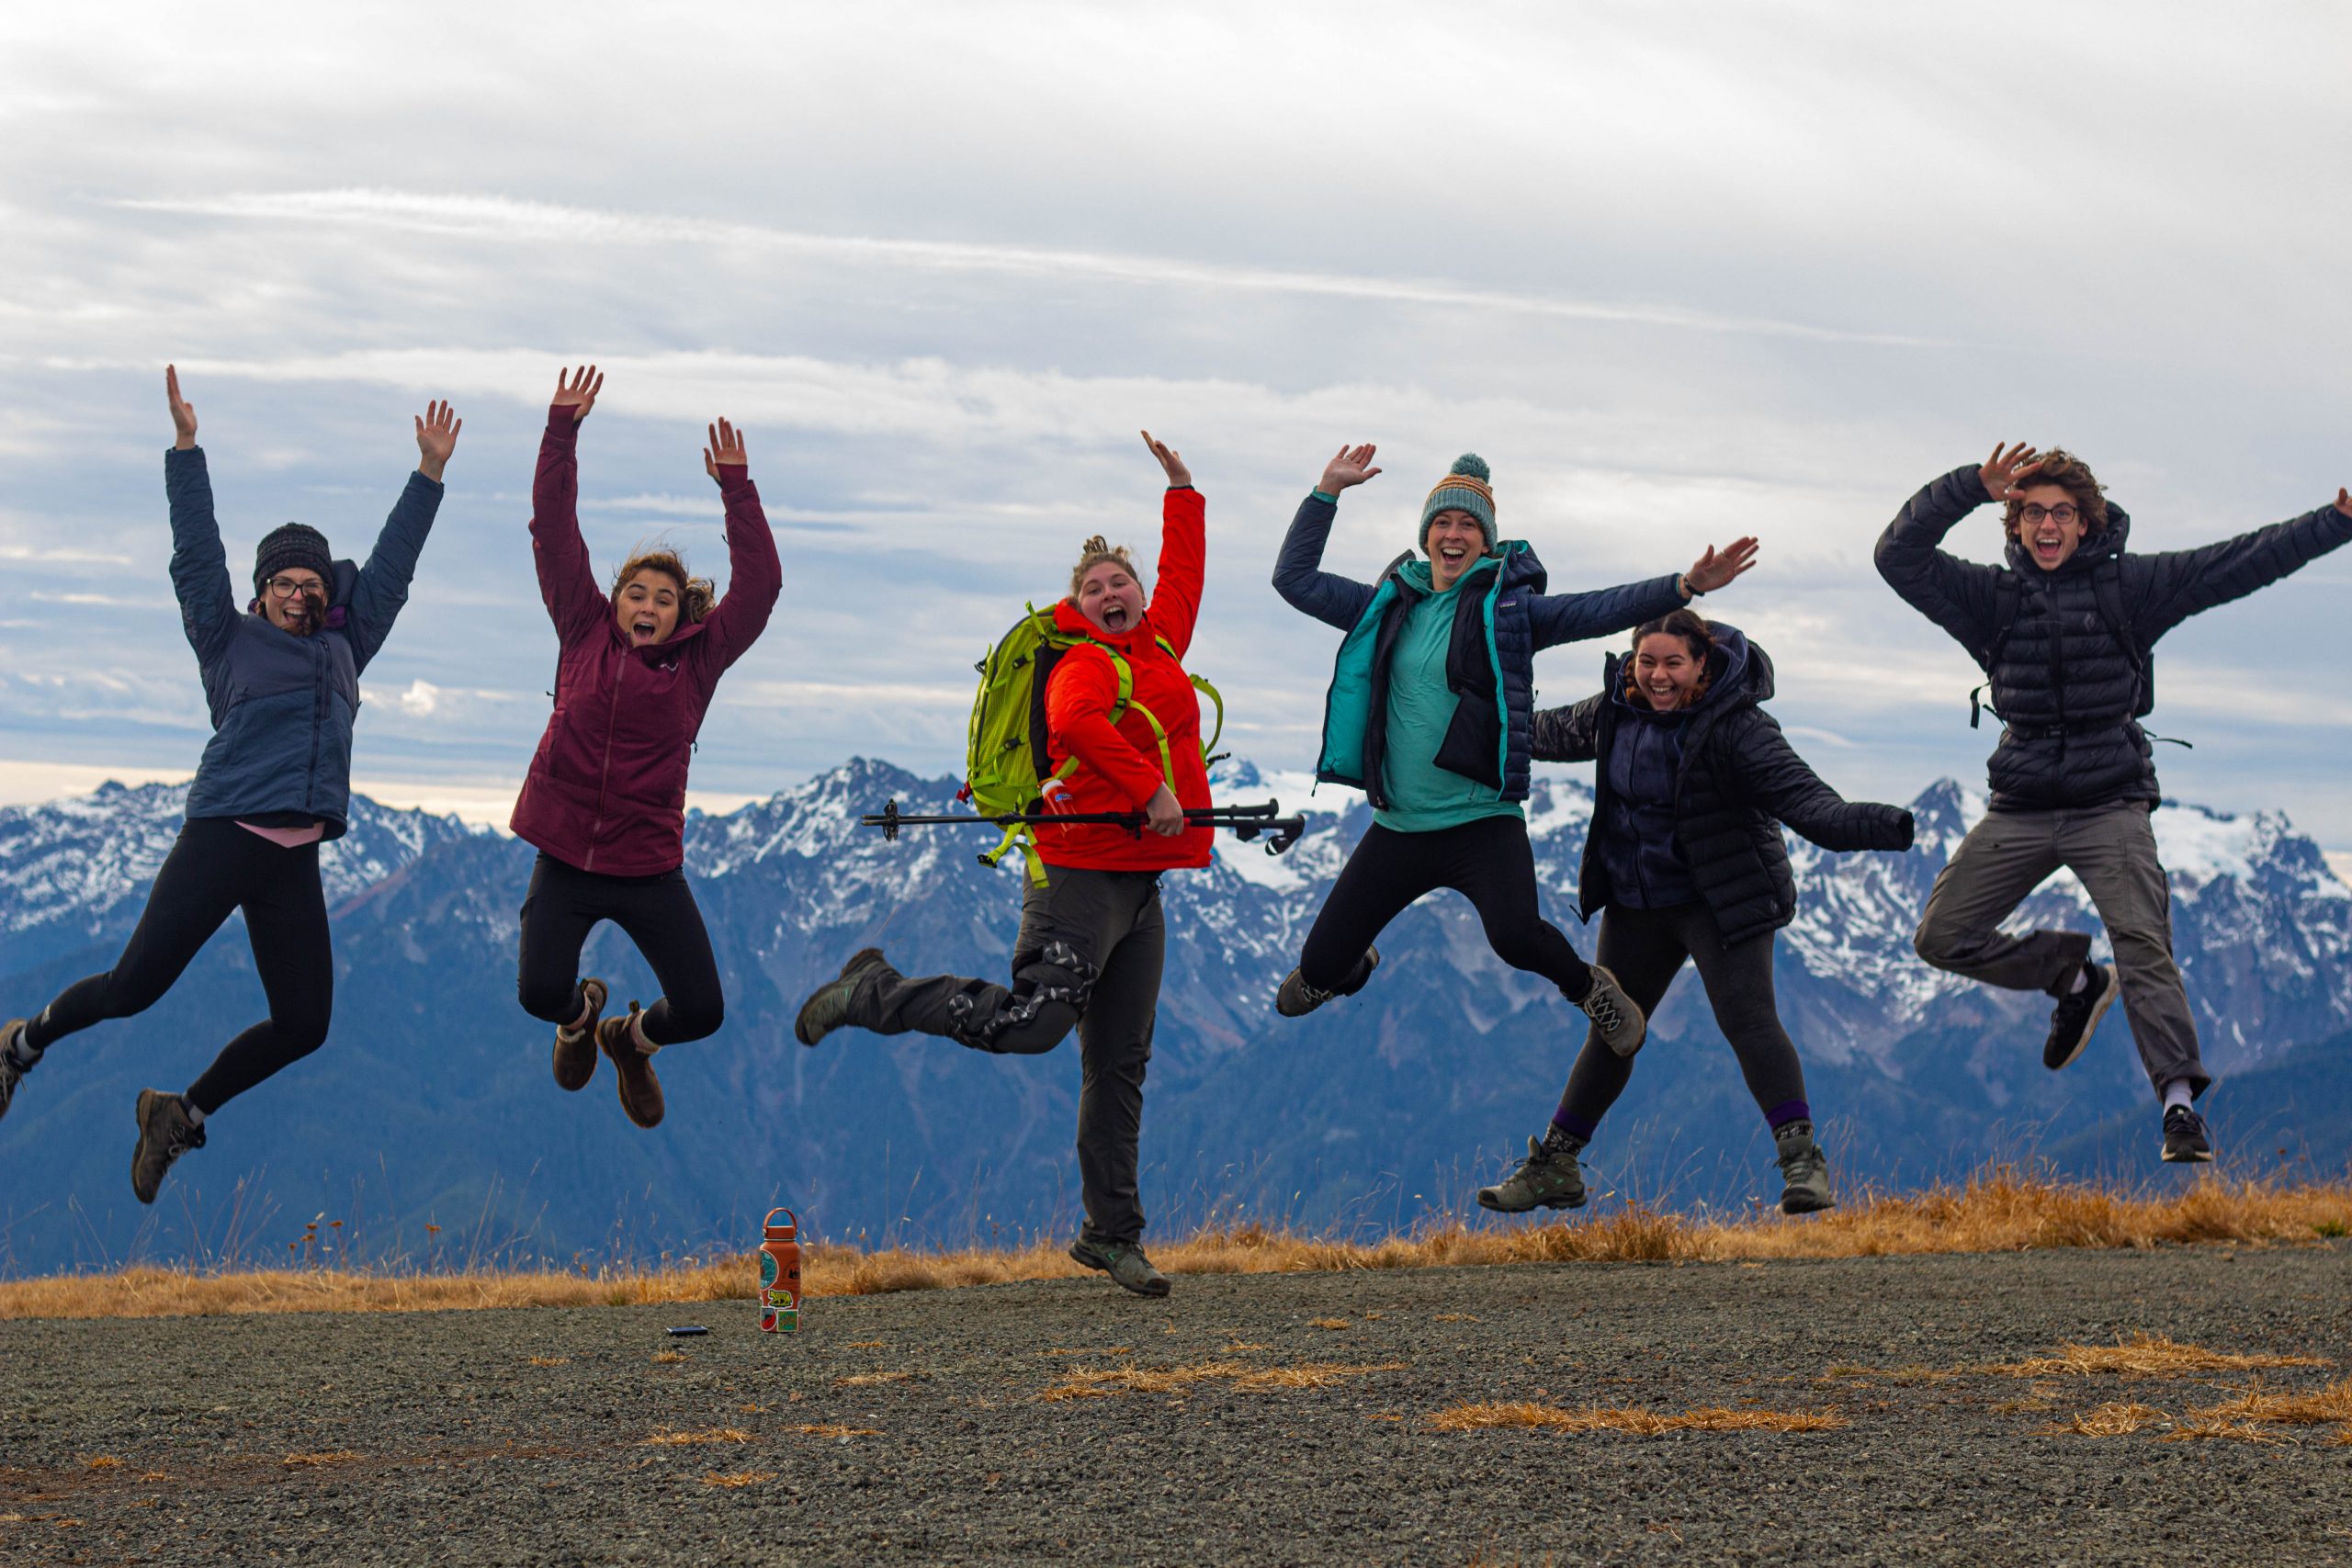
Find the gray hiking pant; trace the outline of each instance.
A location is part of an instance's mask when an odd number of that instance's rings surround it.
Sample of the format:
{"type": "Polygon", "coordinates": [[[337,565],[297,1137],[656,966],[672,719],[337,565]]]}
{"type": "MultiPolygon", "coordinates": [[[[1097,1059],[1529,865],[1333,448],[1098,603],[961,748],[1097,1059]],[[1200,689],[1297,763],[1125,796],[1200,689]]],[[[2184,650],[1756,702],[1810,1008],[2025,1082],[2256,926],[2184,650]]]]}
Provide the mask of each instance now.
{"type": "Polygon", "coordinates": [[[1082,1053],[1077,1140],[1087,1239],[1133,1246],[1145,1229],[1137,1180],[1141,1106],[1164,962],[1165,931],[1157,874],[1048,867],[1046,884],[1027,883],[1009,986],[954,975],[910,978],[893,975],[854,1003],[854,1023],[881,1033],[922,1032],[947,1038],[974,1049],[1001,1054],[1040,1054],[1054,1049],[1075,1025],[1082,1053]]]}
{"type": "Polygon", "coordinates": [[[2014,936],[1996,928],[2040,884],[2061,869],[2071,870],[2086,886],[2107,930],[2114,953],[2126,1012],[2144,1068],[2157,1088],[2184,1077],[2200,1094],[2211,1081],[2201,1063],[2196,1029],[2172,950],[2168,890],[2145,805],[2127,802],[2098,808],[1989,812],[1965,837],[1934,884],[1914,942],[1917,953],[1931,965],[1996,986],[2063,996],[2091,949],[2089,934],[2040,930],[2014,936]]]}

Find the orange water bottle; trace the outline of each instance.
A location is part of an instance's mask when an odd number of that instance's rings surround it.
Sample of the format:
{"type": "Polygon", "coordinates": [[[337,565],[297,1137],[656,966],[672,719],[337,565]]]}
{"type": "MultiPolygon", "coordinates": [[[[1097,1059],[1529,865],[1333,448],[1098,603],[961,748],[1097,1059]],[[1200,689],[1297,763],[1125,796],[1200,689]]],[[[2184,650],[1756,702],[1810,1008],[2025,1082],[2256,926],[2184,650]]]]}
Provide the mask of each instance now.
{"type": "Polygon", "coordinates": [[[761,1253],[760,1330],[766,1333],[790,1333],[797,1331],[801,1293],[801,1251],[797,1238],[797,1218],[792,1210],[780,1207],[770,1211],[763,1221],[764,1236],[761,1253]],[[776,1223],[775,1216],[780,1213],[787,1216],[784,1224],[776,1223]]]}

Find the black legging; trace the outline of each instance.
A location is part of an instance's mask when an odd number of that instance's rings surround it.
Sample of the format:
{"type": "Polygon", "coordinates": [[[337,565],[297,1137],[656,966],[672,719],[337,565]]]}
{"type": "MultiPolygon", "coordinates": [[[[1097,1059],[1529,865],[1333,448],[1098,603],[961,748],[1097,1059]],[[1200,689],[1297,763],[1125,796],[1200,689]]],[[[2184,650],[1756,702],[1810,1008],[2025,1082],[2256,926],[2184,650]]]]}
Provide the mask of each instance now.
{"type": "Polygon", "coordinates": [[[27,1043],[37,1050],[103,1021],[138,1015],[160,999],[232,912],[243,908],[257,974],[270,1007],[270,1016],[238,1034],[185,1094],[206,1115],[320,1046],[327,1035],[332,1010],[334,968],[316,843],[292,848],[278,845],[225,818],[187,821],[156,876],[139,923],[114,968],[74,983],[27,1025],[27,1043]]]}
{"type": "Polygon", "coordinates": [[[1589,970],[1562,932],[1542,918],[1531,845],[1522,818],[1496,817],[1433,831],[1400,832],[1375,824],[1367,830],[1337,879],[1306,941],[1299,963],[1300,977],[1317,989],[1335,990],[1344,984],[1381,930],[1415,900],[1442,886],[1461,892],[1476,908],[1493,952],[1514,967],[1543,975],[1573,1000],[1581,1000],[1589,988],[1589,970]]]}
{"type": "Polygon", "coordinates": [[[522,911],[517,999],[527,1013],[548,1021],[568,1025],[582,1008],[578,970],[582,949],[599,920],[612,919],[643,953],[665,994],[645,1011],[642,1026],[647,1039],[661,1046],[704,1039],[722,1027],[725,998],[707,929],[682,869],[644,876],[617,876],[582,871],[542,852],[538,854],[522,911]]]}
{"type": "MultiPolygon", "coordinates": [[[[1803,1068],[1795,1047],[1778,1016],[1772,966],[1773,938],[1769,932],[1725,949],[1713,911],[1702,901],[1653,910],[1610,907],[1603,916],[1595,961],[1611,971],[1629,998],[1647,1014],[1661,1003],[1687,957],[1694,962],[1719,1028],[1733,1047],[1755,1102],[1773,1125],[1808,1115],[1803,1068]]],[[[1635,1058],[1619,1056],[1590,1032],[1572,1069],[1555,1121],[1572,1134],[1588,1139],[1630,1080],[1635,1058]]]]}

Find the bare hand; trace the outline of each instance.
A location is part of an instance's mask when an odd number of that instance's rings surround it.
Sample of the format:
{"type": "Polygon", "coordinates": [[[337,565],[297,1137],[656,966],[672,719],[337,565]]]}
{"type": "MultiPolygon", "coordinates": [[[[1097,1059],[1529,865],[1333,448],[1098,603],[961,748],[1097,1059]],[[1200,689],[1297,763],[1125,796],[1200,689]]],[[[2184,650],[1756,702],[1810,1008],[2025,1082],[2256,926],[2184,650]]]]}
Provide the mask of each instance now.
{"type": "Polygon", "coordinates": [[[741,434],[722,417],[715,424],[708,426],[708,443],[704,454],[707,473],[716,480],[719,479],[719,465],[724,464],[744,468],[748,464],[747,451],[741,434]]]}
{"type": "Polygon", "coordinates": [[[558,389],[552,400],[553,406],[572,408],[574,423],[584,420],[592,409],[601,389],[604,378],[594,364],[581,368],[568,378],[566,373],[560,370],[558,389]]]}
{"type": "Polygon", "coordinates": [[[1180,455],[1162,443],[1153,438],[1148,431],[1140,432],[1148,446],[1165,472],[1170,488],[1189,487],[1192,482],[1190,474],[1180,455]]]}
{"type": "Polygon", "coordinates": [[[1375,445],[1366,444],[1351,447],[1343,446],[1327,466],[1317,487],[1326,494],[1336,496],[1347,488],[1363,483],[1382,471],[1379,468],[1369,466],[1376,451],[1375,445]]]}
{"type": "Polygon", "coordinates": [[[2041,463],[2036,450],[2027,444],[2019,442],[2006,450],[1997,443],[1991,457],[1980,468],[1979,476],[1991,500],[1996,502],[2005,502],[2019,492],[2022,481],[2040,470],[2041,463]]]}
{"type": "Polygon", "coordinates": [[[2341,486],[2335,504],[2338,510],[2348,517],[2352,517],[2352,492],[2341,486]]]}
{"type": "Polygon", "coordinates": [[[1710,592],[1724,587],[1753,567],[1758,546],[1755,536],[1743,536],[1720,552],[1712,544],[1685,574],[1685,582],[1694,593],[1710,592]]]}
{"type": "Polygon", "coordinates": [[[1168,786],[1163,783],[1145,807],[1146,827],[1154,833],[1165,837],[1173,837],[1182,833],[1187,825],[1182,808],[1168,786]]]}
{"type": "Polygon", "coordinates": [[[438,483],[462,427],[462,420],[455,417],[447,401],[429,402],[426,414],[415,418],[415,433],[421,454],[419,472],[438,483]]]}
{"type": "Polygon", "coordinates": [[[166,389],[170,412],[175,432],[175,449],[185,450],[194,448],[198,425],[196,412],[192,406],[182,399],[176,378],[175,366],[166,365],[166,389]]]}

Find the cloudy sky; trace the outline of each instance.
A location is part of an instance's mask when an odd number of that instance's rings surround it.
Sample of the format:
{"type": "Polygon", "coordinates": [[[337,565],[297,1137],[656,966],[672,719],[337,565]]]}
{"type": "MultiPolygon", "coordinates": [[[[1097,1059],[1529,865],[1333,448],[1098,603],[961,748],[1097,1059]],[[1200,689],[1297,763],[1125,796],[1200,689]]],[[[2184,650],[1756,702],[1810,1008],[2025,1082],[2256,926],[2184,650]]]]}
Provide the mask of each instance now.
{"type": "MultiPolygon", "coordinates": [[[[741,423],[787,570],[777,620],[721,690],[694,768],[707,803],[759,795],[859,752],[943,773],[958,765],[974,658],[1028,598],[1053,595],[1080,539],[1099,530],[1156,550],[1159,479],[1137,427],[1177,445],[1209,500],[1211,580],[1193,664],[1227,692],[1238,749],[1273,767],[1307,763],[1335,636],[1282,605],[1267,579],[1288,515],[1341,441],[1376,440],[1387,473],[1344,501],[1332,564],[1367,576],[1411,538],[1419,497],[1461,450],[1490,459],[1505,532],[1532,540],[1560,589],[1679,570],[1709,542],[1761,535],[1764,564],[1709,605],[1774,653],[1783,722],[1847,793],[1905,800],[1941,773],[1978,782],[1992,736],[1966,728],[1971,662],[1876,580],[1869,547],[1905,495],[2007,437],[2069,446],[2095,464],[2148,550],[2192,546],[2323,505],[2352,477],[2346,13],[2335,6],[1381,5],[627,6],[115,7],[102,33],[61,7],[10,7],[0,27],[0,798],[190,772],[207,721],[167,588],[161,366],[175,359],[200,419],[232,561],[288,517],[361,556],[415,458],[410,415],[447,396],[467,422],[412,604],[368,680],[356,773],[373,794],[501,820],[545,716],[555,644],[537,599],[525,526],[537,430],[559,364],[596,359],[611,379],[582,441],[584,523],[600,561],[662,535],[724,577],[717,499],[696,455],[706,420],[741,423]]],[[[2164,778],[2177,796],[2233,809],[2281,808],[2334,851],[2352,851],[2352,696],[2336,672],[2352,553],[2175,633],[2159,660],[2164,778]]],[[[1546,699],[1590,691],[1603,649],[1586,644],[1543,656],[1546,699]]],[[[1989,511],[1955,536],[1965,554],[1996,550],[1989,511]]]]}

